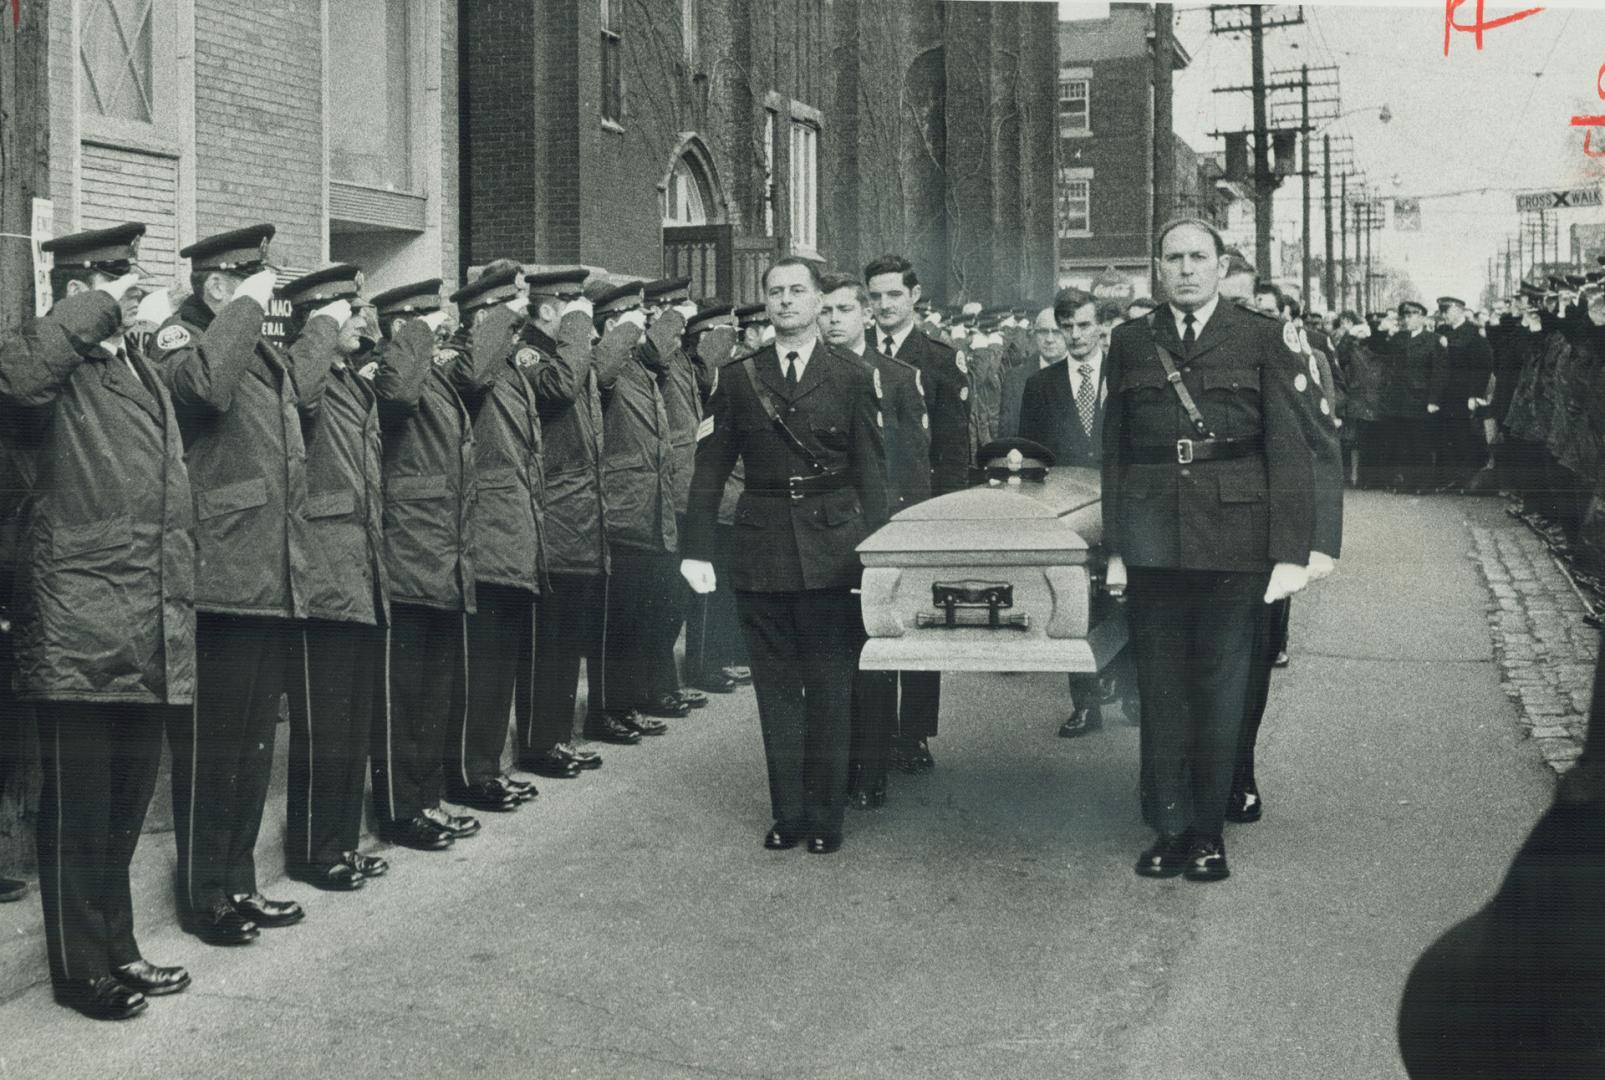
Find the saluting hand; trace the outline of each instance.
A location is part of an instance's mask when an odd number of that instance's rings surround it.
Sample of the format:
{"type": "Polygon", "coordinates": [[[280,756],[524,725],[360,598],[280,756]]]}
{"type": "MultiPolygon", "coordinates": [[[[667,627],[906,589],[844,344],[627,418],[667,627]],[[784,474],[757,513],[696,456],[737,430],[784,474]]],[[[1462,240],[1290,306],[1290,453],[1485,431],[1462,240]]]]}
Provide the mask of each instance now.
{"type": "Polygon", "coordinates": [[[715,571],[711,562],[693,559],[685,559],[681,561],[680,571],[682,576],[693,591],[699,594],[706,594],[714,592],[717,585],[715,571]]]}
{"type": "Polygon", "coordinates": [[[1302,590],[1309,583],[1309,572],[1306,567],[1290,563],[1279,562],[1274,565],[1267,590],[1264,596],[1264,603],[1274,603],[1302,590]]]}
{"type": "Polygon", "coordinates": [[[129,290],[138,284],[141,276],[137,273],[129,273],[115,279],[101,283],[97,289],[108,294],[115,301],[120,303],[123,297],[129,290]]]}
{"type": "Polygon", "coordinates": [[[266,310],[277,280],[273,270],[262,270],[244,279],[238,286],[234,295],[248,297],[254,300],[266,310]]]}

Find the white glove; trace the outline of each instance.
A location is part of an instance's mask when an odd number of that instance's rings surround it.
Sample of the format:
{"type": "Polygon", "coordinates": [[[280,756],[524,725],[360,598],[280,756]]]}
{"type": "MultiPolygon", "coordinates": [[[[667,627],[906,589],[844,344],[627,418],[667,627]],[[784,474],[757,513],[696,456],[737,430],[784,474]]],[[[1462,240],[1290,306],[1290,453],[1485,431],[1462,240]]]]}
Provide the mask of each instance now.
{"type": "Polygon", "coordinates": [[[1126,566],[1121,556],[1113,555],[1108,558],[1105,574],[1105,590],[1109,595],[1117,597],[1124,595],[1128,582],[1126,566]]]}
{"type": "Polygon", "coordinates": [[[1314,583],[1331,575],[1335,569],[1335,560],[1325,553],[1312,551],[1307,569],[1309,583],[1314,583]]]}
{"type": "Polygon", "coordinates": [[[140,274],[131,272],[113,280],[105,282],[96,287],[99,291],[105,292],[115,301],[120,303],[124,295],[140,281],[140,274]]]}
{"type": "Polygon", "coordinates": [[[629,323],[644,331],[647,325],[646,314],[644,309],[638,307],[625,312],[619,316],[618,321],[622,323],[629,323]]]}
{"type": "Polygon", "coordinates": [[[1468,412],[1475,412],[1479,405],[1479,399],[1475,397],[1469,397],[1467,400],[1468,412]]]}
{"type": "Polygon", "coordinates": [[[680,302],[674,305],[673,310],[679,312],[684,319],[688,321],[696,315],[698,311],[697,305],[692,301],[688,299],[680,302]]]}
{"type": "Polygon", "coordinates": [[[562,308],[560,317],[576,311],[583,313],[588,320],[594,318],[594,306],[591,300],[582,295],[571,300],[562,308]]]}
{"type": "Polygon", "coordinates": [[[337,299],[313,311],[312,318],[326,315],[334,319],[336,324],[343,327],[352,315],[352,307],[347,299],[337,299]]]}
{"type": "Polygon", "coordinates": [[[1438,413],[1440,411],[1440,407],[1435,404],[1428,404],[1425,409],[1429,415],[1438,413]]]}
{"type": "Polygon", "coordinates": [[[520,295],[507,302],[505,306],[516,314],[521,315],[525,314],[529,306],[529,297],[526,295],[520,295]]]}
{"type": "Polygon", "coordinates": [[[234,297],[245,296],[254,300],[266,310],[276,283],[276,274],[271,270],[262,270],[248,277],[238,285],[234,293],[234,297]]]}
{"type": "Polygon", "coordinates": [[[1264,596],[1264,602],[1269,604],[1290,596],[1300,591],[1308,584],[1309,574],[1306,567],[1296,564],[1279,562],[1274,565],[1267,590],[1264,596]]]}
{"type": "Polygon", "coordinates": [[[432,333],[438,331],[450,316],[443,310],[436,310],[420,316],[420,320],[429,328],[432,333]]]}
{"type": "Polygon", "coordinates": [[[711,562],[692,559],[683,559],[680,566],[680,573],[692,590],[699,594],[707,594],[715,591],[717,585],[715,571],[711,562]]]}

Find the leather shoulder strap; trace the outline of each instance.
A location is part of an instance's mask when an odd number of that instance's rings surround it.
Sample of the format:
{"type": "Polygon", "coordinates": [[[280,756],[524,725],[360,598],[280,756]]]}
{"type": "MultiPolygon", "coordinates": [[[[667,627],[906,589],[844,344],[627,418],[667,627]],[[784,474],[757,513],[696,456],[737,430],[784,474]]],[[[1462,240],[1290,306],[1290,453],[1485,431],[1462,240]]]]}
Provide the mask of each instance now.
{"type": "Polygon", "coordinates": [[[827,472],[827,468],[807,445],[797,438],[781,416],[772,398],[758,376],[753,355],[739,361],[747,376],[760,405],[771,425],[785,442],[817,472],[827,472]]]}
{"type": "Polygon", "coordinates": [[[1195,401],[1185,385],[1168,352],[1155,342],[1154,352],[1166,375],[1167,379],[1196,432],[1202,437],[1212,439],[1216,437],[1209,428],[1195,401]]]}

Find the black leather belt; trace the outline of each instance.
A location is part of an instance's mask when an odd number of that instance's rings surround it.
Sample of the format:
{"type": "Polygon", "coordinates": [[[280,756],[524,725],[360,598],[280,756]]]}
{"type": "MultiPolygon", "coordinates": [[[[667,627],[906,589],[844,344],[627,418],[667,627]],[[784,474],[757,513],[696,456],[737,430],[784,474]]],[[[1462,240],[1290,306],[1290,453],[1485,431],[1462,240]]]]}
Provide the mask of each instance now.
{"type": "Polygon", "coordinates": [[[1178,439],[1173,443],[1160,446],[1125,447],[1122,456],[1122,464],[1190,464],[1196,462],[1243,458],[1263,453],[1263,440],[1258,438],[1241,439],[1178,439]]]}
{"type": "Polygon", "coordinates": [[[848,470],[842,469],[809,476],[795,476],[787,478],[787,487],[746,487],[747,492],[755,495],[771,497],[786,497],[795,500],[852,486],[852,475],[848,470]]]}

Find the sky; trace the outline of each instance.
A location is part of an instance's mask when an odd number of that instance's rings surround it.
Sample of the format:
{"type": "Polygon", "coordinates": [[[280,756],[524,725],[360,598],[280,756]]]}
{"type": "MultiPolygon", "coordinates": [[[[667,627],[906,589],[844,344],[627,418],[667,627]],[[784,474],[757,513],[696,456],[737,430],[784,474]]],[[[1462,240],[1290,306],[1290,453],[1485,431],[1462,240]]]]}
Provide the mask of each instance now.
{"type": "MultiPolygon", "coordinates": [[[[1605,157],[1593,161],[1584,155],[1582,130],[1568,124],[1575,114],[1605,114],[1605,83],[1595,86],[1605,70],[1605,3],[1547,5],[1535,15],[1486,31],[1480,52],[1471,33],[1455,33],[1444,56],[1445,1],[1359,5],[1328,1],[1302,5],[1305,23],[1266,34],[1267,70],[1335,65],[1342,111],[1354,112],[1329,126],[1329,133],[1352,135],[1355,161],[1380,195],[1421,198],[1420,232],[1383,231],[1376,238],[1377,255],[1409,273],[1423,299],[1455,294],[1476,303],[1487,276],[1487,262],[1520,227],[1514,192],[1596,186],[1605,175],[1605,157]],[[1384,103],[1392,116],[1384,125],[1377,116],[1384,103]]],[[[1221,149],[1211,131],[1251,128],[1250,94],[1213,94],[1213,88],[1250,82],[1250,51],[1247,35],[1211,35],[1209,10],[1200,4],[1177,4],[1176,34],[1194,60],[1175,80],[1175,123],[1178,134],[1199,152],[1221,149]]],[[[1278,192],[1276,210],[1278,236],[1298,237],[1300,184],[1293,178],[1278,192]]],[[[1561,210],[1549,217],[1567,236],[1572,223],[1605,222],[1605,209],[1561,210]]],[[[1314,249],[1321,248],[1320,182],[1312,195],[1314,249]]],[[[1483,16],[1490,21],[1524,7],[1489,2],[1483,16]]],[[[1466,0],[1454,17],[1467,26],[1475,21],[1477,0],[1466,0]]],[[[1087,13],[1088,5],[1061,3],[1061,16],[1087,13]]],[[[1276,14],[1296,14],[1295,6],[1280,6],[1276,14]]],[[[1569,258],[1569,240],[1562,240],[1561,259],[1569,258]]],[[[1604,129],[1595,151],[1605,153],[1604,129]]]]}

